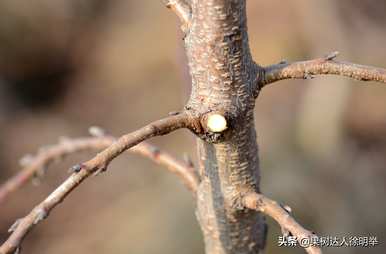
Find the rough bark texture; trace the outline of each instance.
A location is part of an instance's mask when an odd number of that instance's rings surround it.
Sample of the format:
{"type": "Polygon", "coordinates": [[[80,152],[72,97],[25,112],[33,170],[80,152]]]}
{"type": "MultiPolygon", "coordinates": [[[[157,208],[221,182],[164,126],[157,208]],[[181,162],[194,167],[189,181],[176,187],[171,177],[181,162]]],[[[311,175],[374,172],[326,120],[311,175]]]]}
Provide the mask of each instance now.
{"type": "Polygon", "coordinates": [[[204,133],[198,141],[201,182],[197,192],[197,216],[204,234],[206,249],[206,254],[247,254],[258,253],[264,246],[266,230],[263,216],[255,211],[242,208],[241,201],[243,195],[250,191],[259,192],[259,170],[256,137],[253,112],[256,93],[255,89],[259,76],[249,50],[246,19],[246,0],[193,0],[191,23],[186,32],[185,43],[192,80],[192,93],[186,108],[200,114],[210,111],[220,112],[227,118],[228,128],[223,134],[204,133]]]}
{"type": "MultiPolygon", "coordinates": [[[[305,229],[292,218],[289,209],[284,208],[272,200],[261,195],[259,185],[260,175],[253,110],[255,105],[255,99],[262,87],[280,80],[292,78],[310,78],[315,75],[330,74],[344,76],[363,81],[374,81],[386,83],[386,70],[362,65],[335,61],[337,52],[315,60],[291,63],[281,63],[263,68],[254,63],[249,50],[246,17],[246,0],[169,0],[167,6],[179,16],[182,22],[182,29],[186,33],[185,42],[192,82],[192,93],[185,110],[154,122],[115,141],[112,137],[107,138],[111,145],[92,159],[71,168],[75,172],[52,193],[26,216],[15,223],[11,228],[11,235],[0,247],[0,254],[8,254],[17,252],[23,239],[33,227],[47,217],[50,212],[90,175],[104,171],[112,160],[128,149],[152,137],[164,135],[181,128],[188,128],[198,136],[199,171],[200,179],[193,173],[190,165],[184,165],[151,147],[142,146],[143,150],[139,152],[155,161],[168,166],[170,171],[180,176],[197,198],[197,216],[204,234],[207,254],[259,254],[264,248],[267,229],[262,212],[274,218],[285,231],[289,231],[300,243],[305,238],[317,237],[314,233],[305,229]]],[[[54,149],[20,174],[5,187],[5,193],[21,186],[35,172],[36,168],[62,154],[71,153],[78,149],[99,146],[99,143],[88,143],[83,141],[75,147],[60,147],[54,149]]],[[[319,246],[304,246],[306,251],[311,254],[321,254],[319,246]]]]}

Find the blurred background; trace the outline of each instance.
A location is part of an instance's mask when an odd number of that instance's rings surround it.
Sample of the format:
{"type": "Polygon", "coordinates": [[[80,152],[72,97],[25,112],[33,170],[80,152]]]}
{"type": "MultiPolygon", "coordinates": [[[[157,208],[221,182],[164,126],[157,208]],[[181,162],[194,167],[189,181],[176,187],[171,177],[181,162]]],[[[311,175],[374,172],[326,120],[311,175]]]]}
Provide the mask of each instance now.
{"type": "MultiPolygon", "coordinates": [[[[188,93],[189,81],[177,17],[163,6],[162,1],[76,0],[1,0],[0,5],[0,183],[19,171],[18,159],[29,153],[35,153],[39,147],[57,142],[60,136],[76,137],[87,135],[88,126],[99,125],[117,136],[133,130],[172,111],[182,109],[188,93]]],[[[323,236],[376,236],[381,244],[376,248],[329,248],[324,253],[385,253],[386,219],[386,85],[372,83],[362,83],[338,77],[327,77],[306,81],[284,81],[268,87],[261,93],[256,105],[256,120],[262,172],[262,190],[269,196],[292,207],[294,215],[301,224],[323,236]]],[[[205,253],[201,233],[194,216],[194,200],[177,178],[145,159],[134,155],[124,155],[113,162],[108,173],[88,180],[26,238],[23,247],[25,253],[117,253],[155,254],[160,253],[205,253]]],[[[248,1],[248,20],[252,53],[259,64],[266,65],[285,59],[290,61],[319,57],[336,50],[340,51],[340,59],[377,66],[386,67],[386,2],[377,0],[269,1],[248,1]]],[[[0,208],[0,240],[4,241],[8,235],[7,230],[16,218],[22,217],[68,176],[67,167],[91,157],[93,152],[74,155],[50,168],[38,186],[30,184],[14,194],[0,208]]],[[[185,152],[195,158],[194,138],[185,131],[179,131],[166,137],[153,139],[154,143],[179,157],[185,152]]],[[[280,230],[271,219],[267,253],[304,253],[302,249],[284,249],[276,246],[280,230]]]]}

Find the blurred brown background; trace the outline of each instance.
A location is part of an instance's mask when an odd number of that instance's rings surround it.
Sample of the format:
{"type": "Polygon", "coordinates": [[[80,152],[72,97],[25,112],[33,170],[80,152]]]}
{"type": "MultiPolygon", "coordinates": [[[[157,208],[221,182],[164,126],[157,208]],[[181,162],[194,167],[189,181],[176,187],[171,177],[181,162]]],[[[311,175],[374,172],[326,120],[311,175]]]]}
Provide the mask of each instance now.
{"type": "MultiPolygon", "coordinates": [[[[115,135],[120,135],[168,113],[182,108],[187,94],[189,83],[177,18],[158,1],[48,0],[1,0],[0,5],[0,176],[1,183],[20,169],[18,161],[23,155],[35,152],[39,146],[56,143],[60,136],[85,136],[90,125],[100,125],[115,135]]],[[[379,84],[358,82],[338,77],[327,77],[308,81],[284,81],[266,88],[257,100],[256,117],[262,172],[262,189],[268,195],[292,207],[295,217],[304,225],[323,236],[377,236],[380,244],[377,248],[327,248],[324,253],[385,253],[386,219],[386,86],[379,84]]],[[[24,253],[117,253],[169,253],[204,253],[201,233],[195,220],[193,199],[178,180],[149,161],[135,155],[125,155],[115,160],[107,173],[89,180],[79,188],[28,236],[23,246],[24,253]]],[[[377,0],[269,1],[248,1],[250,43],[256,62],[265,65],[285,59],[289,61],[318,57],[335,50],[341,51],[340,58],[360,63],[386,67],[386,2],[377,0]]],[[[93,153],[75,155],[50,168],[39,186],[29,185],[13,195],[0,209],[0,241],[6,240],[8,228],[16,218],[23,216],[68,176],[67,167],[90,157],[93,153]]],[[[154,139],[154,143],[180,157],[186,152],[194,157],[193,137],[185,131],[179,131],[167,137],[154,139]]],[[[277,247],[278,226],[270,220],[268,253],[303,253],[302,249],[282,249],[277,247]]]]}

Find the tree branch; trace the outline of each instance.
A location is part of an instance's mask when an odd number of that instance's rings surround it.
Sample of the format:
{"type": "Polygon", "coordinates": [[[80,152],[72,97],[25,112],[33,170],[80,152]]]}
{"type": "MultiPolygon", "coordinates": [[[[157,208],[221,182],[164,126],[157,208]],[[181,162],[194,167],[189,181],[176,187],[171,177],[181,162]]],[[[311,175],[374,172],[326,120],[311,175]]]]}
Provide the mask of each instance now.
{"type": "Polygon", "coordinates": [[[66,180],[43,201],[32,210],[28,215],[23,218],[18,220],[10,229],[12,233],[8,239],[0,247],[0,254],[5,254],[14,253],[19,247],[26,234],[37,224],[48,216],[51,211],[60,203],[78,186],[87,178],[92,174],[96,174],[107,169],[108,164],[115,158],[123,152],[143,141],[155,136],[165,135],[177,129],[191,126],[193,120],[186,112],[170,116],[152,123],[138,130],[121,137],[106,149],[99,153],[93,158],[84,163],[72,167],[74,173],[66,180]]]}
{"type": "Polygon", "coordinates": [[[61,139],[59,143],[56,145],[40,149],[37,155],[35,156],[28,155],[22,158],[20,162],[23,167],[18,173],[10,178],[0,186],[0,204],[3,204],[8,195],[15,191],[28,182],[40,172],[43,169],[50,165],[52,163],[70,154],[87,150],[101,150],[112,144],[110,138],[104,137],[97,138],[91,137],[89,138],[67,139],[61,139]]]}
{"type": "MultiPolygon", "coordinates": [[[[315,234],[305,229],[298,223],[295,220],[290,214],[289,211],[286,210],[275,201],[268,198],[261,194],[255,193],[249,193],[244,196],[243,203],[245,207],[264,213],[271,217],[278,222],[282,229],[288,230],[292,235],[296,237],[300,244],[302,246],[301,239],[307,239],[311,241],[312,238],[317,236],[315,234]]],[[[304,247],[308,254],[322,254],[320,248],[313,246],[304,247]]]]}
{"type": "Polygon", "coordinates": [[[184,26],[188,26],[190,24],[191,16],[191,8],[189,4],[186,1],[182,0],[169,0],[167,1],[166,2],[166,7],[170,9],[174,12],[175,12],[183,24],[184,26]]]}
{"type": "MultiPolygon", "coordinates": [[[[59,143],[39,150],[38,154],[35,156],[28,155],[21,160],[24,168],[0,186],[0,205],[3,204],[7,197],[12,193],[20,188],[40,173],[38,172],[46,168],[52,163],[57,161],[73,153],[89,150],[102,150],[113,144],[115,138],[111,136],[100,136],[98,137],[88,137],[71,139],[67,138],[61,139],[59,143]]],[[[157,163],[166,167],[171,172],[179,176],[188,189],[194,194],[198,184],[198,178],[194,170],[193,166],[182,161],[178,160],[168,153],[151,144],[146,142],[142,142],[128,150],[131,152],[139,154],[148,158],[157,163]]]]}
{"type": "Polygon", "coordinates": [[[187,188],[191,191],[193,195],[195,195],[199,182],[199,178],[195,171],[193,165],[189,162],[183,162],[178,160],[168,153],[160,150],[156,147],[146,142],[144,142],[135,146],[129,150],[142,155],[165,167],[172,173],[176,174],[180,178],[187,188]]]}
{"type": "Polygon", "coordinates": [[[343,62],[334,60],[337,56],[339,52],[334,52],[322,58],[306,61],[296,62],[292,63],[282,62],[281,63],[265,67],[263,69],[264,76],[259,87],[261,88],[274,82],[286,79],[310,79],[317,75],[336,75],[348,77],[360,81],[374,81],[384,83],[386,83],[386,69],[356,64],[347,62],[343,62]]]}

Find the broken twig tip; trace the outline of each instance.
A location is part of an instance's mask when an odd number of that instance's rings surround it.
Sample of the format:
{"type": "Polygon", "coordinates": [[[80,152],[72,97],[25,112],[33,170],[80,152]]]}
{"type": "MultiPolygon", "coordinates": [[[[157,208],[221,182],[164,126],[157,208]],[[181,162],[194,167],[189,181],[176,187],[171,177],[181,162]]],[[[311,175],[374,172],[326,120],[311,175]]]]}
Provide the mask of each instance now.
{"type": "Polygon", "coordinates": [[[172,111],[167,114],[170,116],[177,115],[181,113],[180,111],[172,111]]]}
{"type": "Polygon", "coordinates": [[[292,208],[291,207],[287,205],[279,204],[288,214],[291,214],[292,212],[292,208]]]}
{"type": "Polygon", "coordinates": [[[288,61],[285,59],[282,60],[278,63],[281,65],[288,64],[288,61]]]}
{"type": "Polygon", "coordinates": [[[166,8],[170,9],[172,7],[172,3],[170,1],[166,0],[163,1],[166,7],[166,8]]]}
{"type": "Polygon", "coordinates": [[[308,80],[314,79],[314,76],[313,75],[309,73],[305,73],[303,79],[308,80]]]}
{"type": "Polygon", "coordinates": [[[21,248],[22,247],[18,246],[15,251],[14,254],[20,254],[21,252],[21,248]]]}

